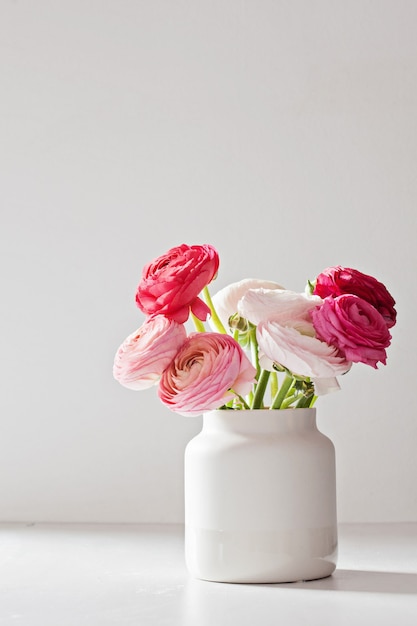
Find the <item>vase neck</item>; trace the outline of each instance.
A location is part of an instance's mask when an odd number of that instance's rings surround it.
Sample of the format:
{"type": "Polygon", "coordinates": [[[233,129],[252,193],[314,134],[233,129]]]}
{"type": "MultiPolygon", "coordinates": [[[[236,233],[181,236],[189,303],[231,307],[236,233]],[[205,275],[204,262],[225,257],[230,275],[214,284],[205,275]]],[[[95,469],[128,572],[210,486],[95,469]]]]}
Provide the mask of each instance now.
{"type": "Polygon", "coordinates": [[[212,431],[219,432],[232,432],[243,435],[248,434],[268,435],[284,433],[292,433],[303,432],[311,430],[317,430],[316,419],[316,408],[300,409],[270,410],[266,409],[252,410],[216,410],[205,413],[203,417],[203,431],[208,432],[212,431]]]}

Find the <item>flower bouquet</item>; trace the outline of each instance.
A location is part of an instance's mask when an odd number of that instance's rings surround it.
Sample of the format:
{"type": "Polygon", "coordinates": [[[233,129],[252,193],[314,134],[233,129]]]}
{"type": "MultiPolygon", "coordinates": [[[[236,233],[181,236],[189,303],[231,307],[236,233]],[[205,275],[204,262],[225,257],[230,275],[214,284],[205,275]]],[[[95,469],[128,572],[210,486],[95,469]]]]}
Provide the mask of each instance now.
{"type": "Polygon", "coordinates": [[[312,407],[318,396],[340,388],[337,377],[348,372],[354,363],[362,363],[377,368],[378,363],[386,364],[386,352],[391,340],[390,328],[396,323],[395,301],[384,285],[374,278],[357,270],[338,266],[327,268],[314,279],[308,281],[304,293],[295,293],[272,281],[245,278],[222,289],[212,296],[208,287],[216,277],[219,269],[219,255],[212,245],[182,245],[171,249],[145,266],[136,293],[136,305],[146,316],[144,323],[123,342],[115,356],[113,374],[117,381],[129,389],[142,390],[157,384],[159,400],[173,411],[186,416],[198,415],[212,410],[283,409],[312,407]],[[189,331],[188,322],[193,323],[193,328],[189,331]]]}

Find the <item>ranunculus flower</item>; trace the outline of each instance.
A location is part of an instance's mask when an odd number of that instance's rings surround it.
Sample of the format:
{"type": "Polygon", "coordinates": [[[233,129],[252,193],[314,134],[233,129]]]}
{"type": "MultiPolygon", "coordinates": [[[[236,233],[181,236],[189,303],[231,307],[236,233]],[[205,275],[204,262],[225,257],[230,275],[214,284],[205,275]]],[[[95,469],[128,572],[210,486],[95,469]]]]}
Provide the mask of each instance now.
{"type": "Polygon", "coordinates": [[[125,387],[136,390],[142,390],[150,387],[158,382],[163,372],[173,359],[186,339],[186,331],[183,325],[178,323],[163,316],[154,316],[147,319],[139,329],[127,337],[118,350],[114,359],[113,372],[114,378],[125,387]]]}
{"type": "Polygon", "coordinates": [[[234,398],[238,395],[243,396],[249,393],[255,380],[256,370],[244,353],[239,344],[230,335],[215,333],[193,333],[189,337],[167,369],[163,374],[159,384],[159,399],[173,411],[186,416],[198,415],[206,411],[217,409],[234,398]]]}
{"type": "Polygon", "coordinates": [[[317,277],[315,287],[313,293],[319,295],[322,299],[329,296],[336,297],[345,294],[355,295],[370,303],[377,309],[384,319],[389,329],[396,323],[396,311],[394,307],[395,301],[384,285],[373,277],[351,268],[337,266],[327,268],[317,277]]]}
{"type": "Polygon", "coordinates": [[[313,324],[306,322],[287,322],[284,326],[273,320],[268,320],[259,324],[257,328],[257,338],[259,349],[259,358],[261,367],[273,372],[273,362],[286,368],[296,375],[316,379],[329,379],[345,373],[350,369],[351,365],[339,352],[337,348],[326,343],[316,338],[313,324]]]}
{"type": "Polygon", "coordinates": [[[318,337],[329,344],[337,347],[347,360],[354,362],[361,362],[377,368],[377,362],[386,363],[386,349],[390,344],[391,336],[384,318],[372,304],[355,295],[345,294],[334,298],[330,297],[325,298],[322,305],[310,313],[318,337]]]}
{"type": "Polygon", "coordinates": [[[261,321],[272,320],[276,321],[283,325],[288,321],[294,322],[303,321],[311,322],[310,311],[322,302],[321,297],[308,295],[304,293],[297,293],[289,290],[281,289],[261,289],[249,289],[239,302],[238,307],[239,313],[253,324],[258,325],[261,321]]]}
{"type": "Polygon", "coordinates": [[[212,296],[212,301],[217,314],[226,330],[228,329],[228,322],[229,318],[238,312],[238,304],[242,297],[246,294],[249,289],[259,289],[261,288],[270,290],[283,289],[279,284],[272,281],[257,279],[243,279],[243,280],[233,283],[225,287],[212,296]]]}
{"type": "Polygon", "coordinates": [[[195,316],[201,320],[205,321],[210,313],[210,309],[198,296],[205,286],[209,284],[217,273],[219,265],[219,259],[217,251],[211,245],[196,245],[190,246],[183,244],[169,250],[166,254],[162,255],[145,266],[142,273],[142,278],[137,289],[136,298],[136,304],[146,314],[161,314],[183,324],[188,318],[191,310],[195,316]]]}

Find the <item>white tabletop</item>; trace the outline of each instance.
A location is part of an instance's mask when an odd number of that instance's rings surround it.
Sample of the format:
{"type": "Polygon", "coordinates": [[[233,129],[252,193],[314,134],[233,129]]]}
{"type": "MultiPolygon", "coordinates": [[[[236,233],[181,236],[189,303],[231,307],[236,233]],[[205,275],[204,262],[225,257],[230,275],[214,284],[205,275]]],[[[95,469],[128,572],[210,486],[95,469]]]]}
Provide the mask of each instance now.
{"type": "Polygon", "coordinates": [[[0,624],[22,626],[272,626],[278,625],[335,626],[417,626],[417,523],[397,524],[340,525],[338,569],[332,577],[313,582],[272,585],[243,585],[206,582],[192,579],[185,569],[183,553],[183,527],[167,525],[0,524],[0,624]]]}

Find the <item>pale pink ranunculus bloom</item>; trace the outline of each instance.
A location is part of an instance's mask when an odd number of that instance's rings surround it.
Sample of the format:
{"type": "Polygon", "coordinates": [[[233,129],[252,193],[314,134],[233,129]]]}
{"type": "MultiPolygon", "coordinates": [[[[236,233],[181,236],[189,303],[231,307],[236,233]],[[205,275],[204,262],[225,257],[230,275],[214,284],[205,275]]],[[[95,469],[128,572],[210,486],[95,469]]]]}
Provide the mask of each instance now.
{"type": "Polygon", "coordinates": [[[318,337],[337,348],[346,358],[353,362],[361,362],[376,368],[378,361],[386,365],[386,348],[390,345],[391,337],[386,321],[383,316],[373,305],[356,295],[346,294],[336,297],[326,297],[322,305],[312,312],[312,319],[318,337]]]}
{"type": "MultiPolygon", "coordinates": [[[[314,326],[308,322],[287,322],[285,326],[274,320],[267,320],[259,324],[257,328],[257,338],[259,350],[259,358],[261,367],[269,371],[273,371],[273,363],[279,364],[296,375],[313,379],[331,379],[348,371],[352,364],[341,356],[337,348],[315,338],[314,326]]],[[[323,390],[330,387],[329,380],[325,388],[323,385],[323,390]]],[[[333,382],[332,387],[337,386],[333,382]]]]}
{"type": "MultiPolygon", "coordinates": [[[[228,322],[229,318],[238,312],[238,303],[249,289],[258,289],[262,288],[272,290],[284,288],[280,285],[272,281],[248,278],[228,285],[217,292],[212,297],[212,301],[217,314],[226,330],[229,330],[228,322]]],[[[211,327],[215,326],[210,322],[211,327]]]]}
{"type": "Polygon", "coordinates": [[[236,394],[243,396],[249,393],[255,380],[256,370],[244,353],[239,344],[229,334],[211,333],[194,333],[190,335],[174,359],[162,375],[159,385],[159,398],[170,410],[185,416],[192,416],[201,414],[207,411],[216,409],[235,398],[236,394]]]}
{"type": "Polygon", "coordinates": [[[186,339],[186,331],[183,325],[162,316],[150,316],[137,331],[128,336],[119,348],[115,356],[113,368],[113,376],[121,385],[134,390],[142,390],[150,387],[158,382],[163,372],[173,359],[186,339]]]}
{"type": "Polygon", "coordinates": [[[304,293],[299,293],[283,289],[261,289],[249,289],[239,302],[238,310],[241,315],[255,325],[267,320],[273,320],[279,322],[282,326],[289,322],[293,323],[302,321],[311,322],[310,311],[322,303],[322,299],[318,296],[314,296],[304,293]]]}

